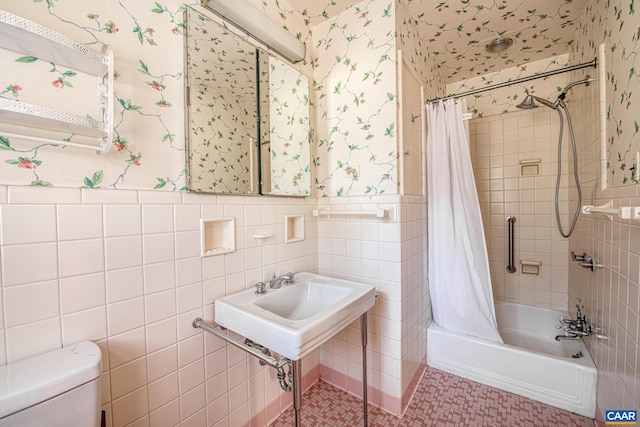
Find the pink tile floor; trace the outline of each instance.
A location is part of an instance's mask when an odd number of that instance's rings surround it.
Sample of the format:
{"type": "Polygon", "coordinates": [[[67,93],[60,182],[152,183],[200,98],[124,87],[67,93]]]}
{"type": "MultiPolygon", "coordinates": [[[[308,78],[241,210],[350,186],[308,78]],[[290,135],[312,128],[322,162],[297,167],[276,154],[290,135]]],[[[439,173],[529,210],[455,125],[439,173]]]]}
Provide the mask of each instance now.
{"type": "MultiPolygon", "coordinates": [[[[432,368],[428,368],[408,409],[401,419],[369,405],[369,426],[446,427],[452,426],[487,427],[595,427],[593,420],[504,391],[478,383],[432,368]]],[[[301,417],[303,427],[332,426],[330,427],[355,427],[364,425],[361,400],[323,381],[319,381],[303,395],[301,417]]],[[[273,423],[271,427],[293,426],[295,421],[292,407],[273,423]]]]}

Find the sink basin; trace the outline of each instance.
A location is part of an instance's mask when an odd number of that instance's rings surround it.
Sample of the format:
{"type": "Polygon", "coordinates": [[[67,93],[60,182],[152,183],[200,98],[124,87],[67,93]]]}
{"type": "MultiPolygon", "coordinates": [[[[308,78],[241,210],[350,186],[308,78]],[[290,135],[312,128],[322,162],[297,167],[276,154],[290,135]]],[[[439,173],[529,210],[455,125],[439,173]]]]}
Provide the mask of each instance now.
{"type": "Polygon", "coordinates": [[[217,324],[254,341],[292,360],[299,360],[330,338],[373,306],[375,297],[375,286],[309,273],[297,273],[295,277],[295,284],[284,286],[280,289],[268,289],[266,294],[256,295],[253,288],[220,298],[215,301],[215,320],[217,324]]]}

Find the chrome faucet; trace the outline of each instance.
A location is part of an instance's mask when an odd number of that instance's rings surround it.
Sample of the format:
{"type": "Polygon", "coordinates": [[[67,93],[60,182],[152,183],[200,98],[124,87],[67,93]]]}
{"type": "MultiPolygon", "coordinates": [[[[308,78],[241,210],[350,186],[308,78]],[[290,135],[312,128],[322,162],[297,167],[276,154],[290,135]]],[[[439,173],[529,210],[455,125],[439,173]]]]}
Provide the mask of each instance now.
{"type": "Polygon", "coordinates": [[[283,283],[287,285],[293,284],[294,282],[294,274],[289,272],[289,273],[276,277],[275,272],[272,279],[269,283],[270,288],[273,289],[280,289],[282,284],[283,283]]]}
{"type": "Polygon", "coordinates": [[[560,318],[560,323],[562,324],[556,326],[557,329],[562,329],[565,331],[565,335],[557,335],[555,338],[556,341],[567,340],[578,340],[583,337],[591,335],[593,331],[591,327],[588,323],[585,315],[582,314],[583,305],[581,305],[581,300],[577,297],[576,302],[577,313],[575,320],[560,318]]]}

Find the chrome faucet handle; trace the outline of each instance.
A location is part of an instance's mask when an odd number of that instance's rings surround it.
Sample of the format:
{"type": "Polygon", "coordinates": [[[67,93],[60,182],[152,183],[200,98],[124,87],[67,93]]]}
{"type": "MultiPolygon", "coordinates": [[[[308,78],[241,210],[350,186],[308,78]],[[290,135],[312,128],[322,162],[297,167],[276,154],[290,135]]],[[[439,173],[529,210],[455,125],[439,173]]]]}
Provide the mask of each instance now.
{"type": "Polygon", "coordinates": [[[583,321],[585,320],[582,315],[582,311],[580,311],[584,308],[584,304],[580,304],[582,303],[582,300],[580,298],[576,298],[576,300],[577,316],[576,314],[577,321],[583,321]]]}
{"type": "Polygon", "coordinates": [[[264,282],[260,281],[255,285],[256,289],[255,294],[260,295],[262,295],[266,293],[266,285],[264,282]]]}
{"type": "Polygon", "coordinates": [[[576,255],[574,251],[571,251],[571,257],[573,261],[585,261],[588,259],[588,255],[585,253],[584,253],[581,255],[576,255]]]}
{"type": "Polygon", "coordinates": [[[590,269],[593,273],[597,268],[601,268],[604,266],[603,265],[596,262],[593,258],[589,257],[587,257],[587,259],[583,262],[579,262],[579,266],[590,269]]]}

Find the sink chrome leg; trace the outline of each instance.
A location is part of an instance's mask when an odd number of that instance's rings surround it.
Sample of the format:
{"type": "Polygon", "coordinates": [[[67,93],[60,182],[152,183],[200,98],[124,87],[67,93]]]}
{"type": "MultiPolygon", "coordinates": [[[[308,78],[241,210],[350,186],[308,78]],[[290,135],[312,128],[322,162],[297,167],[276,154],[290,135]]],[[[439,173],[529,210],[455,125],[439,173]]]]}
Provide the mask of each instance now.
{"type": "Polygon", "coordinates": [[[300,412],[302,404],[302,378],[301,359],[291,361],[292,366],[293,388],[293,403],[295,415],[295,427],[301,427],[301,416],[300,412]]]}
{"type": "Polygon", "coordinates": [[[364,426],[367,427],[368,425],[368,410],[367,387],[367,357],[366,352],[368,329],[367,325],[368,323],[368,313],[366,312],[360,316],[361,332],[362,354],[362,360],[363,370],[362,374],[363,400],[363,413],[364,411],[363,422],[364,426]]]}

